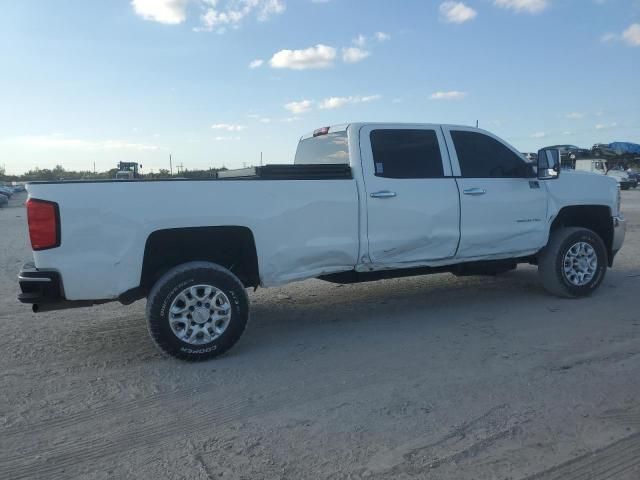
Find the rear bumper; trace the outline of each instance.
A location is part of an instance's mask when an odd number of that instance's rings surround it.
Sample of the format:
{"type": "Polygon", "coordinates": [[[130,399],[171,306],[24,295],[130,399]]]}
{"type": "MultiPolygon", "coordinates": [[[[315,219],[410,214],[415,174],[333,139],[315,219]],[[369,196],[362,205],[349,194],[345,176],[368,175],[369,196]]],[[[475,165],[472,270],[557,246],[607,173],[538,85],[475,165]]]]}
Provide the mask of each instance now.
{"type": "Polygon", "coordinates": [[[31,262],[23,266],[19,273],[18,278],[20,289],[18,296],[20,302],[32,305],[33,312],[40,312],[89,306],[101,303],[105,303],[105,301],[69,301],[65,299],[62,279],[58,271],[52,270],[41,270],[36,268],[31,262]]]}
{"type": "Polygon", "coordinates": [[[62,283],[60,275],[57,271],[49,270],[39,270],[31,263],[24,265],[20,271],[18,278],[20,289],[18,296],[18,300],[23,303],[34,304],[57,303],[65,300],[63,292],[62,283]]]}
{"type": "Polygon", "coordinates": [[[612,217],[613,227],[612,252],[610,263],[612,264],[614,258],[617,253],[621,248],[625,238],[627,222],[621,215],[612,217]]]}

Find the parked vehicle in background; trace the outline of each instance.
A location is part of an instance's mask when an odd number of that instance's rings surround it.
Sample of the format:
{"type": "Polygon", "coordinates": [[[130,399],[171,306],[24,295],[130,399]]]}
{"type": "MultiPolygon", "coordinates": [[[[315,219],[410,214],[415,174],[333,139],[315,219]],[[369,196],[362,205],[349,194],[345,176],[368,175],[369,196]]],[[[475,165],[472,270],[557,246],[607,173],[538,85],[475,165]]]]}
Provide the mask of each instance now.
{"type": "Polygon", "coordinates": [[[205,360],[225,352],[237,342],[246,327],[250,306],[245,288],[272,287],[313,277],[342,284],[448,271],[460,275],[500,273],[524,263],[537,265],[542,285],[551,293],[562,297],[584,297],[597,290],[623,242],[626,224],[620,213],[619,189],[612,177],[560,172],[560,151],[544,148],[538,155],[537,173],[515,148],[489,132],[471,127],[430,124],[358,123],[320,128],[300,139],[293,165],[274,165],[244,170],[234,177],[213,180],[40,182],[28,184],[27,216],[34,263],[24,266],[19,275],[22,302],[31,303],[35,312],[90,305],[116,300],[126,304],[147,297],[147,324],[154,342],[166,353],[185,360],[205,360]]]}
{"type": "Polygon", "coordinates": [[[622,190],[626,190],[637,187],[637,182],[629,177],[625,171],[621,170],[614,169],[607,171],[606,175],[615,178],[618,182],[622,190]]]}
{"type": "Polygon", "coordinates": [[[528,162],[535,163],[537,162],[537,153],[527,152],[523,152],[521,153],[528,162]]]}
{"type": "Polygon", "coordinates": [[[122,180],[131,180],[140,178],[139,169],[143,167],[135,162],[119,162],[117,168],[118,166],[118,171],[116,172],[115,179],[122,180]]]}
{"type": "Polygon", "coordinates": [[[544,147],[550,149],[556,149],[560,151],[562,165],[569,165],[573,168],[573,163],[576,159],[581,158],[587,157],[591,155],[591,151],[574,145],[567,145],[556,145],[544,147]]]}
{"type": "Polygon", "coordinates": [[[609,144],[609,148],[619,155],[640,156],[640,144],[629,142],[613,142],[609,144]]]}
{"type": "Polygon", "coordinates": [[[628,176],[631,180],[635,182],[636,186],[640,183],[640,173],[630,169],[629,168],[626,172],[628,176]]]}
{"type": "Polygon", "coordinates": [[[624,171],[618,170],[610,170],[608,167],[608,162],[606,159],[598,158],[592,159],[579,159],[575,161],[575,170],[589,172],[609,176],[615,179],[621,189],[626,190],[635,186],[634,182],[629,177],[624,171]]]}
{"type": "Polygon", "coordinates": [[[0,193],[0,207],[2,207],[8,204],[8,197],[0,193]]]}
{"type": "Polygon", "coordinates": [[[14,193],[13,189],[6,187],[0,187],[0,194],[1,194],[9,198],[11,198],[11,197],[14,193]]]}
{"type": "Polygon", "coordinates": [[[613,157],[617,155],[616,151],[611,148],[608,144],[604,144],[600,143],[596,144],[592,147],[592,152],[593,156],[602,157],[602,156],[609,157],[613,157]]]}

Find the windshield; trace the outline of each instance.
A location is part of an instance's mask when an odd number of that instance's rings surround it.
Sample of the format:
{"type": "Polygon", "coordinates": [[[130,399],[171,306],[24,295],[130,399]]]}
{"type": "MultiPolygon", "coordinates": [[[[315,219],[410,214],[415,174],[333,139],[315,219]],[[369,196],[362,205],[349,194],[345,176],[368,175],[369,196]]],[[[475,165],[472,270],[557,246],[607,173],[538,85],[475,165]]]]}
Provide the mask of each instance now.
{"type": "Polygon", "coordinates": [[[299,142],[294,161],[295,164],[349,164],[348,142],[346,130],[308,138],[299,142]]]}

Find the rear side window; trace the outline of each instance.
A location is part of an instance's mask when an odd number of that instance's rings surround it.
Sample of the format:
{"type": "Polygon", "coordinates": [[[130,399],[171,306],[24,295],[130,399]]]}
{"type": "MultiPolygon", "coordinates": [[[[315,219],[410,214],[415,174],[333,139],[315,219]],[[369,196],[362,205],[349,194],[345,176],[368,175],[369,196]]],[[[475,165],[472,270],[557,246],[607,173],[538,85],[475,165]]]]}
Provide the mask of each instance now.
{"type": "Polygon", "coordinates": [[[299,142],[295,157],[294,164],[349,164],[349,159],[347,133],[346,131],[338,131],[340,132],[331,133],[305,139],[299,142]]]}
{"type": "Polygon", "coordinates": [[[491,137],[477,132],[461,131],[450,131],[460,165],[462,176],[469,178],[519,178],[532,176],[533,170],[524,160],[500,142],[491,137]]]}
{"type": "Polygon", "coordinates": [[[435,130],[381,129],[372,131],[370,136],[376,176],[388,178],[440,178],[444,176],[441,154],[435,130]]]}

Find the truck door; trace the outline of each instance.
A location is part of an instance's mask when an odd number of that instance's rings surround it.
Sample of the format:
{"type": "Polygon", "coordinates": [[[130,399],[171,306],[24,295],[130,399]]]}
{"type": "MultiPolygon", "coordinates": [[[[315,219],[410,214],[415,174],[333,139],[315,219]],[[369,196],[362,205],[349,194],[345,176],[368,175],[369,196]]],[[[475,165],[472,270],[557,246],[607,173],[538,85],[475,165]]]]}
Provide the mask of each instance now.
{"type": "Polygon", "coordinates": [[[366,194],[369,258],[374,264],[385,265],[420,263],[454,257],[459,240],[459,197],[456,183],[453,177],[442,130],[439,126],[416,125],[412,126],[377,125],[362,127],[360,131],[360,147],[366,194]]]}
{"type": "Polygon", "coordinates": [[[538,181],[532,168],[517,151],[489,133],[465,127],[444,127],[444,132],[451,156],[453,170],[458,179],[461,207],[461,237],[457,258],[470,258],[492,256],[502,257],[530,253],[543,247],[546,240],[547,189],[543,182],[538,181]]]}

